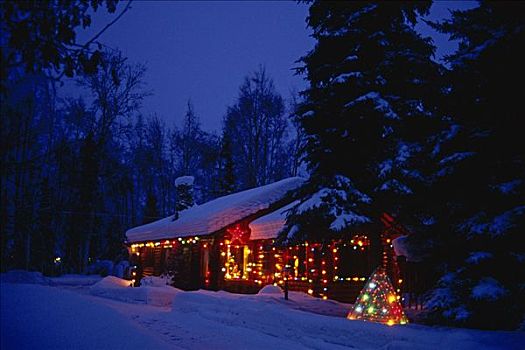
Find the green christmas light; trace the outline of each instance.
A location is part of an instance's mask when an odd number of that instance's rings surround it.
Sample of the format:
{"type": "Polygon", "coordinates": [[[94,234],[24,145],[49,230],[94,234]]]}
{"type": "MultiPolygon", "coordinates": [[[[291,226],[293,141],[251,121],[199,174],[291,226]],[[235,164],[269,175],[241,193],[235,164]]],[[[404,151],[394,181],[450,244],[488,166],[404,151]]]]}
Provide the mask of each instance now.
{"type": "Polygon", "coordinates": [[[352,320],[357,319],[382,323],[389,325],[400,324],[406,324],[408,321],[404,313],[401,305],[399,301],[399,297],[396,293],[384,270],[378,268],[371,276],[360,293],[353,308],[349,313],[347,318],[352,320]]]}

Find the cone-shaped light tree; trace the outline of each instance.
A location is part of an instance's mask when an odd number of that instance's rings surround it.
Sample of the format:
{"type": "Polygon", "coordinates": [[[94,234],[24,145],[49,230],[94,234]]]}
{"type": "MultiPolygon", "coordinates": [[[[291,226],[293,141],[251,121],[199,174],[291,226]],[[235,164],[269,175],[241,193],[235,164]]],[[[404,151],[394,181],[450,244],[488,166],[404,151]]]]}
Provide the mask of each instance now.
{"type": "Polygon", "coordinates": [[[382,268],[377,268],[368,280],[359,295],[352,309],[346,318],[351,319],[358,319],[382,323],[389,325],[400,324],[406,324],[408,321],[404,313],[401,305],[399,299],[386,273],[382,268]]]}

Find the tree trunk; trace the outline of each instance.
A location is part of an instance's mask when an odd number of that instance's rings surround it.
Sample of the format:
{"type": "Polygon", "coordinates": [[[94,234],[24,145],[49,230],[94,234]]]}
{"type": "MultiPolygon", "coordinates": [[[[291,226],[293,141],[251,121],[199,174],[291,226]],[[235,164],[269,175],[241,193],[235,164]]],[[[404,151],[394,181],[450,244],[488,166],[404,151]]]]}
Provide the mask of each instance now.
{"type": "Polygon", "coordinates": [[[85,274],[86,273],[87,273],[88,264],[90,248],[91,240],[87,238],[83,245],[82,253],[81,258],[81,273],[85,274]]]}

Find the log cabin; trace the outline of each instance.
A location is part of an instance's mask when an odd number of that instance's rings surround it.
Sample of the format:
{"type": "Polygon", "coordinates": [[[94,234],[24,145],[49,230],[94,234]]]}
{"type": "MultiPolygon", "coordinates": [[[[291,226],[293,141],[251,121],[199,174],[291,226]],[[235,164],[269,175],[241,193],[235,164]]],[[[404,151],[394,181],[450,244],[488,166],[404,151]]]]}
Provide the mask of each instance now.
{"type": "MultiPolygon", "coordinates": [[[[136,284],[145,276],[167,274],[171,276],[175,287],[187,290],[205,289],[214,290],[224,290],[241,293],[255,293],[266,284],[287,285],[290,290],[302,291],[317,297],[352,303],[374,268],[369,236],[365,233],[350,235],[348,239],[334,240],[328,243],[306,241],[296,245],[283,247],[276,246],[275,241],[285,222],[288,211],[299,203],[291,193],[304,184],[305,178],[293,177],[270,184],[221,197],[180,212],[176,219],[172,216],[128,230],[126,236],[132,264],[138,268],[133,272],[136,284]]],[[[393,224],[393,219],[385,214],[382,219],[385,229],[380,233],[383,246],[381,265],[390,272],[391,278],[399,289],[402,281],[396,267],[391,241],[402,234],[393,224]]]]}

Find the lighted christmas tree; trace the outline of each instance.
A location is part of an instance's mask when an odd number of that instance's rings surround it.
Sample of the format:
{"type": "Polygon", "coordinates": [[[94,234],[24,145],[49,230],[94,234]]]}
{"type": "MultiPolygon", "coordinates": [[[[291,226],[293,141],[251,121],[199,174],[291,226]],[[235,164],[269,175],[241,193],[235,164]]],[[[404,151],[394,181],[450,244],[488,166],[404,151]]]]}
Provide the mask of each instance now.
{"type": "Polygon", "coordinates": [[[389,325],[400,324],[406,324],[408,321],[404,313],[401,305],[399,301],[399,297],[396,293],[386,273],[382,268],[377,268],[368,280],[359,295],[352,309],[346,318],[351,319],[357,319],[382,323],[389,325]]]}

